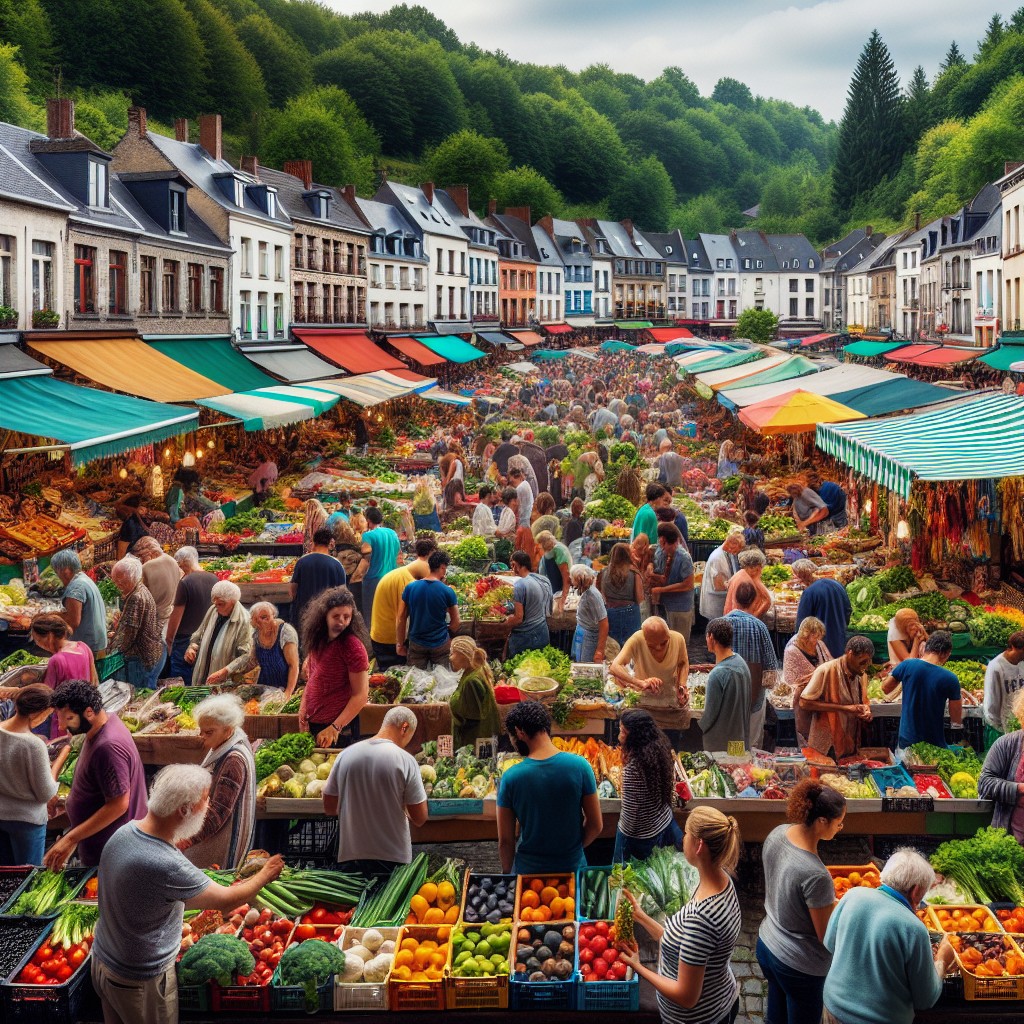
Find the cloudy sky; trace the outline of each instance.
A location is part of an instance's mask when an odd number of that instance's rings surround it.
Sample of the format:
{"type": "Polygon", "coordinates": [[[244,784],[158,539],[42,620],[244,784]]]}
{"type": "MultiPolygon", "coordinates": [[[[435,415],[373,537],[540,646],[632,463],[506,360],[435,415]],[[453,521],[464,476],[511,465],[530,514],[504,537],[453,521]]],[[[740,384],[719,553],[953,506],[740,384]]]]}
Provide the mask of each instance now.
{"type": "MultiPolygon", "coordinates": [[[[575,71],[597,62],[650,80],[665,66],[680,65],[706,96],[720,77],[731,76],[747,83],[755,93],[815,107],[827,118],[841,118],[851,71],[872,28],[879,28],[904,81],[919,63],[932,77],[953,39],[970,59],[992,13],[1008,17],[1022,1],[989,0],[978,5],[960,0],[798,0],[786,4],[773,0],[509,0],[417,0],[455,30],[461,39],[489,50],[501,49],[515,59],[547,64],[564,64],[575,71]]],[[[327,5],[346,13],[391,8],[392,0],[326,0],[327,5]]]]}

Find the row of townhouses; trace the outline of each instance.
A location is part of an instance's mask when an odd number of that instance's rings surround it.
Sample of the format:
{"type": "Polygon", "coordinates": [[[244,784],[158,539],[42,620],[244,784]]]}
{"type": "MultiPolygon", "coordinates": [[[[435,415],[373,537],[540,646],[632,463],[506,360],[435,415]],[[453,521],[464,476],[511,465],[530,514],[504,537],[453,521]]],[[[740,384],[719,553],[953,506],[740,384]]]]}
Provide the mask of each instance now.
{"type": "Polygon", "coordinates": [[[224,156],[219,115],[202,116],[195,131],[185,118],[176,121],[174,139],[149,130],[144,108],[130,108],[128,132],[109,153],[75,130],[73,101],[58,98],[47,103],[47,135],[0,123],[0,310],[1,328],[135,329],[146,335],[229,334],[250,342],[284,340],[293,325],[345,325],[381,331],[452,331],[565,323],[575,328],[637,320],[670,322],[711,331],[729,331],[744,310],[763,307],[775,313],[785,334],[857,329],[989,345],[1005,330],[1019,329],[1024,258],[1020,227],[1024,165],[1008,164],[1004,175],[956,213],[887,237],[865,226],[819,252],[801,235],[769,235],[752,229],[684,238],[680,232],[640,232],[630,221],[533,219],[528,207],[474,213],[466,187],[407,186],[384,180],[372,200],[314,182],[311,162],[297,157],[276,171],[247,156],[236,169],[224,156]]]}

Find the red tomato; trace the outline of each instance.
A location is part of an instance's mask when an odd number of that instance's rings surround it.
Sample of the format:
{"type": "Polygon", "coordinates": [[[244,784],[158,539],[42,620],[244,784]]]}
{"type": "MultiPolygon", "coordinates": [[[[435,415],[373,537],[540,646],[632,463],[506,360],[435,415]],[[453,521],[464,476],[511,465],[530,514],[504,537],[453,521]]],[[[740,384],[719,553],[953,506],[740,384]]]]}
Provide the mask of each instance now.
{"type": "Polygon", "coordinates": [[[328,915],[328,911],[324,908],[320,906],[315,906],[311,913],[308,915],[310,922],[316,924],[325,923],[325,919],[328,915]]]}
{"type": "Polygon", "coordinates": [[[610,965],[618,961],[618,951],[613,947],[609,947],[602,953],[602,958],[610,965]]]}
{"type": "Polygon", "coordinates": [[[591,925],[584,925],[580,930],[580,935],[583,941],[589,942],[597,933],[595,926],[591,925]]]}
{"type": "Polygon", "coordinates": [[[294,935],[295,941],[303,941],[315,937],[316,933],[314,926],[307,924],[300,924],[295,928],[294,935]]]}
{"type": "Polygon", "coordinates": [[[286,919],[281,919],[274,922],[270,927],[271,932],[275,935],[281,935],[286,936],[292,931],[292,925],[290,921],[286,919]]]}
{"type": "Polygon", "coordinates": [[[75,969],[66,963],[57,969],[56,976],[61,981],[66,981],[72,977],[75,969]]]}
{"type": "Polygon", "coordinates": [[[599,956],[605,952],[608,948],[608,942],[607,938],[601,935],[596,935],[589,941],[589,947],[595,955],[599,956]]]}
{"type": "Polygon", "coordinates": [[[603,921],[598,921],[594,926],[598,935],[606,937],[609,935],[610,928],[608,923],[603,921]]]}
{"type": "Polygon", "coordinates": [[[53,951],[51,946],[45,944],[37,950],[32,959],[35,964],[40,965],[53,957],[53,951]]]}
{"type": "Polygon", "coordinates": [[[586,978],[591,975],[592,975],[593,969],[590,962],[586,962],[581,964],[580,969],[580,973],[582,977],[586,978]]]}
{"type": "Polygon", "coordinates": [[[622,981],[626,979],[628,966],[620,961],[610,965],[606,976],[609,980],[622,981]]]}
{"type": "Polygon", "coordinates": [[[581,965],[588,965],[592,963],[595,958],[595,954],[594,950],[588,947],[580,947],[579,958],[581,965]]]}
{"type": "Polygon", "coordinates": [[[607,961],[602,958],[598,958],[593,961],[592,967],[593,975],[599,978],[603,978],[606,976],[608,967],[607,961]]]}
{"type": "Polygon", "coordinates": [[[75,948],[70,951],[69,950],[68,961],[72,966],[77,967],[86,959],[87,954],[79,948],[75,948]]]}

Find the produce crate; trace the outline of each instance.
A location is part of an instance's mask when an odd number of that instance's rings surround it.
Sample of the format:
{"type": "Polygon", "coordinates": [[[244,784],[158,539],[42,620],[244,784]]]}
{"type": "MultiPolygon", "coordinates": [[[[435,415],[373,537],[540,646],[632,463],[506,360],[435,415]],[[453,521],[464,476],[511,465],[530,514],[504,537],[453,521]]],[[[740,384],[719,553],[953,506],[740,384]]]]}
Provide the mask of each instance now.
{"type": "Polygon", "coordinates": [[[122,672],[125,666],[125,659],[123,653],[119,651],[116,651],[111,654],[98,660],[96,664],[98,679],[100,683],[104,682],[115,677],[122,672]]]}
{"type": "Polygon", "coordinates": [[[514,1010],[571,1011],[577,1009],[577,996],[578,984],[575,974],[565,981],[530,982],[520,975],[511,975],[509,983],[510,1008],[514,1010]]]}
{"type": "Polygon", "coordinates": [[[495,975],[483,977],[447,977],[444,983],[447,1010],[484,1010],[507,1009],[509,1005],[509,975],[495,975]]]}
{"type": "MultiPolygon", "coordinates": [[[[993,978],[979,977],[971,972],[963,963],[958,952],[954,950],[956,962],[960,970],[963,986],[963,998],[970,1001],[991,1000],[1024,1000],[1024,976],[1009,976],[993,978]]],[[[1009,935],[1002,934],[1004,948],[1024,957],[1020,948],[1009,935]]]]}
{"type": "Polygon", "coordinates": [[[1003,933],[1004,931],[997,918],[988,907],[977,904],[929,906],[927,910],[927,923],[929,928],[940,933],[993,932],[1003,933]],[[969,926],[944,929],[940,921],[939,912],[951,912],[957,910],[971,913],[974,926],[969,926]],[[993,927],[985,929],[982,924],[987,921],[992,923],[993,927]],[[980,919],[972,915],[981,914],[980,919]]]}
{"type": "Polygon", "coordinates": [[[269,1013],[271,1009],[271,985],[238,985],[222,986],[213,980],[210,984],[210,1010],[215,1013],[233,1013],[246,1012],[269,1013]]]}
{"type": "Polygon", "coordinates": [[[612,866],[589,866],[577,872],[576,890],[577,896],[577,916],[580,922],[588,922],[606,917],[592,917],[586,913],[586,908],[589,902],[588,898],[591,893],[602,886],[607,890],[610,908],[614,906],[616,895],[609,887],[609,880],[612,866]]]}
{"type": "MultiPolygon", "coordinates": [[[[62,903],[69,902],[75,898],[88,879],[97,872],[95,868],[65,868],[64,873],[71,887],[70,891],[62,903]]],[[[25,879],[16,891],[0,908],[0,916],[14,916],[11,911],[21,894],[31,886],[34,879],[44,872],[44,868],[35,868],[25,879]]],[[[57,908],[47,914],[39,916],[38,920],[52,920],[60,914],[60,903],[57,908]]]]}
{"type": "MultiPolygon", "coordinates": [[[[445,976],[435,981],[407,981],[395,978],[394,966],[387,980],[388,1004],[390,1011],[439,1012],[445,1010],[445,976]]],[[[410,925],[401,927],[396,944],[396,956],[405,938],[414,938],[421,941],[435,940],[441,929],[445,929],[444,934],[450,936],[453,925],[410,925]]],[[[443,970],[443,975],[447,975],[448,964],[443,970]]],[[[451,958],[449,945],[448,958],[449,966],[451,958]]]]}
{"type": "Polygon", "coordinates": [[[856,873],[863,875],[866,872],[872,872],[879,873],[879,868],[872,863],[861,865],[827,865],[827,869],[834,882],[839,878],[849,878],[851,874],[856,873]]]}
{"type": "Polygon", "coordinates": [[[275,971],[269,986],[272,1012],[293,1014],[298,1013],[329,1012],[334,1009],[334,996],[333,991],[335,980],[334,974],[317,988],[318,1006],[316,1011],[308,1010],[306,1005],[305,990],[303,986],[285,986],[280,984],[280,966],[275,971]]]}
{"type": "MultiPolygon", "coordinates": [[[[69,980],[60,985],[48,986],[18,984],[11,980],[5,981],[2,991],[4,1021],[13,1024],[70,1024],[83,1019],[83,1013],[89,1002],[95,1002],[95,995],[91,981],[91,954],[81,964],[69,980]]],[[[16,977],[46,939],[52,926],[40,938],[23,958],[11,978],[16,977]]]]}
{"type": "MultiPolygon", "coordinates": [[[[333,1000],[333,1009],[337,1012],[347,1012],[373,1010],[386,1011],[388,1007],[388,994],[386,982],[372,982],[350,983],[337,981],[334,987],[333,1000]]],[[[360,943],[367,928],[347,926],[337,944],[344,951],[360,943]]],[[[382,927],[376,929],[383,937],[385,941],[390,940],[397,944],[400,929],[396,927],[382,927]]]]}
{"type": "MultiPolygon", "coordinates": [[[[334,864],[337,860],[339,832],[339,821],[337,817],[326,818],[319,817],[301,819],[288,833],[283,854],[286,859],[312,860],[326,864],[334,864]]],[[[317,805],[318,801],[307,801],[317,805]]]]}
{"type": "Polygon", "coordinates": [[[194,986],[183,986],[179,984],[177,989],[179,1008],[179,1013],[201,1013],[210,1011],[210,988],[209,984],[194,986]]]}
{"type": "Polygon", "coordinates": [[[551,923],[568,923],[576,920],[576,900],[575,873],[551,873],[543,875],[519,875],[517,882],[514,917],[516,921],[528,924],[545,924],[550,922],[541,920],[527,920],[523,922],[522,913],[522,895],[525,889],[530,888],[530,883],[536,879],[540,879],[546,884],[553,881],[556,888],[561,885],[567,885],[569,897],[573,899],[573,912],[550,918],[551,923]]]}
{"type": "Polygon", "coordinates": [[[31,865],[21,867],[10,867],[0,868],[0,878],[4,883],[4,891],[9,894],[0,905],[5,905],[20,889],[25,880],[35,870],[31,865]]]}
{"type": "MultiPolygon", "coordinates": [[[[469,924],[482,924],[486,921],[477,918],[467,916],[467,903],[470,886],[485,879],[490,879],[495,882],[502,881],[517,886],[517,875],[505,875],[498,873],[472,873],[467,871],[464,877],[460,905],[460,921],[469,924]]],[[[513,914],[508,920],[514,920],[515,906],[513,901],[513,914]]],[[[470,909],[470,914],[476,913],[470,909]]]]}
{"type": "Polygon", "coordinates": [[[938,783],[934,787],[938,794],[937,799],[951,799],[952,795],[945,783],[936,773],[925,769],[915,767],[911,767],[909,770],[915,786],[923,796],[928,795],[921,788],[920,779],[925,776],[931,776],[938,783]]]}
{"type": "Polygon", "coordinates": [[[886,789],[890,787],[898,789],[904,786],[913,786],[913,781],[908,771],[902,765],[894,765],[893,767],[882,769],[872,769],[870,773],[882,796],[885,797],[886,789]]]}
{"type": "MultiPolygon", "coordinates": [[[[639,976],[629,967],[626,980],[618,981],[585,981],[581,975],[577,981],[576,1010],[594,1012],[635,1011],[639,1010],[639,976]]],[[[577,929],[576,946],[576,968],[577,974],[579,969],[579,951],[580,933],[577,929]]],[[[605,918],[607,925],[612,926],[613,920],[605,918]]]]}

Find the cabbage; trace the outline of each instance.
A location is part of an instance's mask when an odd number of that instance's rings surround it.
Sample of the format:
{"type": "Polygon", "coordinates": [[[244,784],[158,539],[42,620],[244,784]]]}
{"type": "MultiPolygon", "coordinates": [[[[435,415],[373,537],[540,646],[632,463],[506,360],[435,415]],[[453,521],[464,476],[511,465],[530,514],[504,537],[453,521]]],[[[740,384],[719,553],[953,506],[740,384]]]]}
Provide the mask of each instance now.
{"type": "Polygon", "coordinates": [[[310,759],[306,758],[299,765],[298,771],[302,773],[311,773],[315,776],[317,768],[317,764],[310,759]]]}
{"type": "Polygon", "coordinates": [[[515,671],[515,675],[521,678],[530,676],[545,677],[550,677],[551,667],[547,660],[540,653],[532,652],[521,660],[515,671]]]}
{"type": "Polygon", "coordinates": [[[325,785],[325,780],[315,779],[307,784],[305,790],[305,798],[317,798],[321,797],[323,789],[325,785]]]}
{"type": "Polygon", "coordinates": [[[389,954],[379,954],[364,965],[363,977],[365,982],[384,982],[391,968],[393,960],[393,956],[389,954]]]}
{"type": "Polygon", "coordinates": [[[296,778],[292,778],[285,783],[280,792],[286,797],[301,799],[304,795],[305,789],[304,785],[296,778]]]}

